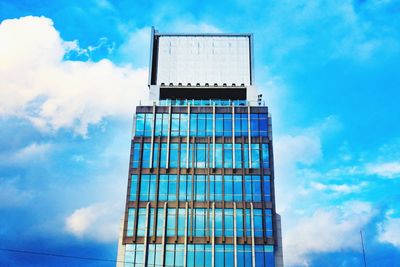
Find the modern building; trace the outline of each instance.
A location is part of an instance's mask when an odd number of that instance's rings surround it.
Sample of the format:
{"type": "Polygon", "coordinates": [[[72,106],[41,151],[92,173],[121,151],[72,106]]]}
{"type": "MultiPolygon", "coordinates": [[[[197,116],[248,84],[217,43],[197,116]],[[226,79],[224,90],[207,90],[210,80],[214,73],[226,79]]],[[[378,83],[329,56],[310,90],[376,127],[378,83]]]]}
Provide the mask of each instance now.
{"type": "Polygon", "coordinates": [[[131,149],[126,208],[119,244],[118,266],[283,266],[279,216],[275,211],[274,178],[271,119],[268,115],[268,109],[254,87],[252,34],[162,34],[152,29],[149,78],[150,100],[136,107],[131,149]]]}

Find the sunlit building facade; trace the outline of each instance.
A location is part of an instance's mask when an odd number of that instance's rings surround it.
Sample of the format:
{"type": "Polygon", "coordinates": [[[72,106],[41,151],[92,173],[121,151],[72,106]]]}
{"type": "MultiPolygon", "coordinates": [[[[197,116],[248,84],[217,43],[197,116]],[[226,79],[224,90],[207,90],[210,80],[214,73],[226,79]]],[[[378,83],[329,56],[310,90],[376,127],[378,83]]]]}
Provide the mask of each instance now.
{"type": "Polygon", "coordinates": [[[149,78],[151,100],[136,107],[131,150],[126,209],[119,247],[118,265],[123,266],[283,266],[281,256],[279,216],[275,213],[273,159],[271,123],[267,108],[253,86],[252,49],[252,35],[197,35],[161,34],[153,30],[149,78]]]}

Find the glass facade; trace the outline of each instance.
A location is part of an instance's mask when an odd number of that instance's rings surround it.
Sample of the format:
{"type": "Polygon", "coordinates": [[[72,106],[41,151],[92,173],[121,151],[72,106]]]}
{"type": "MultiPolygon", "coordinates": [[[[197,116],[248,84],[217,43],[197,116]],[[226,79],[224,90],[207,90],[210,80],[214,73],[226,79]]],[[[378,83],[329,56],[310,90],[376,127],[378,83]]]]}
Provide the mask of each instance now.
{"type": "Polygon", "coordinates": [[[124,228],[125,266],[274,266],[274,206],[272,158],[268,111],[266,106],[248,106],[247,102],[193,101],[182,100],[178,102],[161,102],[157,105],[137,107],[134,125],[134,135],[132,139],[127,205],[124,228]]]}

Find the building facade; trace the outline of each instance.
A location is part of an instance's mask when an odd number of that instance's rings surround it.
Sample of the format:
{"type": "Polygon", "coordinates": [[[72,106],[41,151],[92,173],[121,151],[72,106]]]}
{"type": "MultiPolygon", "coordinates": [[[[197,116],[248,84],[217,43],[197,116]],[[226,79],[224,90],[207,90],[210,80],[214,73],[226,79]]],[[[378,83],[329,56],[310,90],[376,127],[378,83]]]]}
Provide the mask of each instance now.
{"type": "Polygon", "coordinates": [[[280,239],[280,219],[275,211],[274,179],[271,119],[268,115],[268,108],[257,94],[253,85],[252,48],[252,36],[248,34],[236,35],[219,34],[215,35],[161,34],[152,30],[149,79],[150,101],[136,107],[132,141],[126,207],[120,239],[118,261],[118,266],[283,266],[280,239]]]}

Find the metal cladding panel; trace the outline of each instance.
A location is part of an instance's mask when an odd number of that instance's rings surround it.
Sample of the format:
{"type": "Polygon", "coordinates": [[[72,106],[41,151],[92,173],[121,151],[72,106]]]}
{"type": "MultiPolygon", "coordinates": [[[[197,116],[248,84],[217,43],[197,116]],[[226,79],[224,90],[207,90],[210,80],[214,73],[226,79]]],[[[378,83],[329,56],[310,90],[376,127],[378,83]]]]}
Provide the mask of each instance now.
{"type": "Polygon", "coordinates": [[[204,85],[205,83],[222,85],[224,83],[228,85],[234,84],[239,85],[243,84],[247,86],[251,84],[251,62],[250,53],[251,49],[250,36],[159,36],[159,43],[157,73],[157,85],[163,83],[167,85],[171,83],[175,85],[181,83],[186,86],[189,83],[193,85],[197,84],[204,85]]]}

